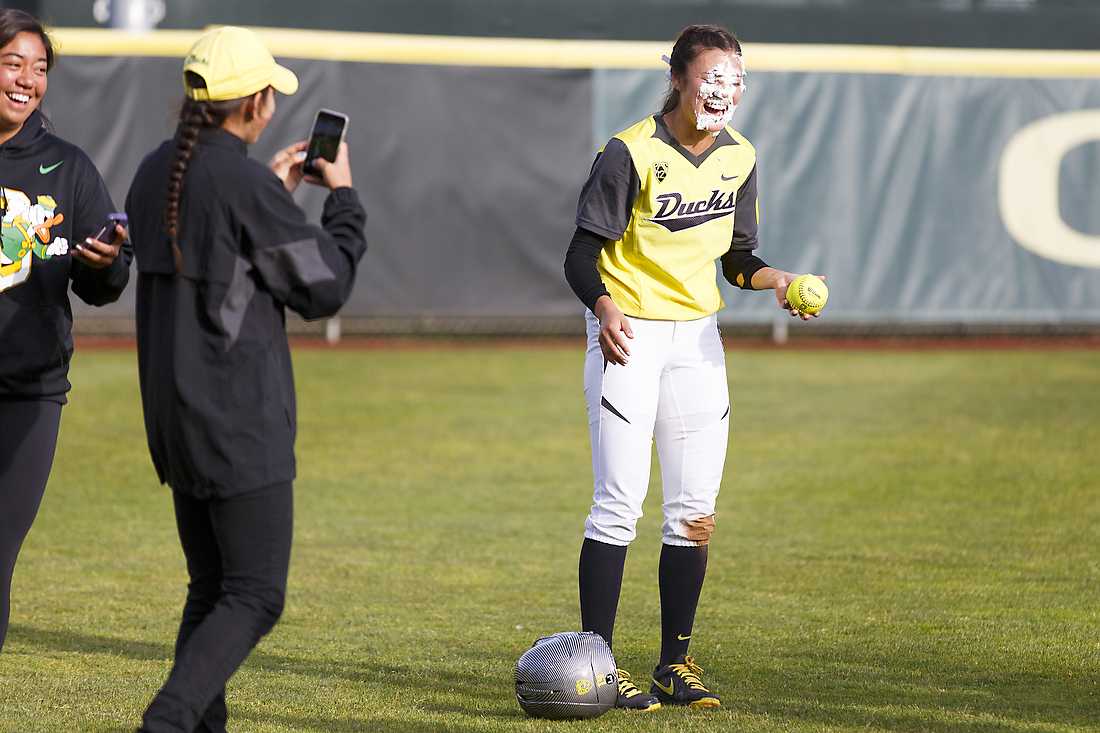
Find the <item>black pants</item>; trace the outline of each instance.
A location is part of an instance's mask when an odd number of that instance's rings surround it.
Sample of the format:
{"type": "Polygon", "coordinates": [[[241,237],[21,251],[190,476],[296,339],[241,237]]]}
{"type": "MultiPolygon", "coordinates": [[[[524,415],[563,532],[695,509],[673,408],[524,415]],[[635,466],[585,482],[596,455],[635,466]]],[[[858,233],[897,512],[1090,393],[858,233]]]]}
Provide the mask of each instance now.
{"type": "Polygon", "coordinates": [[[62,406],[56,402],[38,401],[0,401],[0,433],[6,446],[0,454],[0,651],[3,647],[9,622],[11,583],[15,564],[22,544],[34,520],[43,496],[54,458],[62,406]]]}
{"type": "Polygon", "coordinates": [[[200,500],[173,491],[178,530],[190,579],[175,651],[175,662],[168,679],[145,713],[142,730],[149,733],[176,732],[223,733],[226,729],[225,685],[262,637],[271,630],[281,614],[284,604],[292,534],[292,484],[284,483],[233,498],[200,500]]]}

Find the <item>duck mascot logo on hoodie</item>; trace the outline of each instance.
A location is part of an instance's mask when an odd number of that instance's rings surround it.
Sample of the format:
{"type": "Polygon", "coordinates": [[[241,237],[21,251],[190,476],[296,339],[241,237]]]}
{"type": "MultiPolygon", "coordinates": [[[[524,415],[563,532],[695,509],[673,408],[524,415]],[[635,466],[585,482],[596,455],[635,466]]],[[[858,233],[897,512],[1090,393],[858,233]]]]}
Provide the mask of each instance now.
{"type": "Polygon", "coordinates": [[[51,229],[64,221],[64,215],[56,211],[58,203],[49,195],[38,196],[34,203],[21,191],[0,187],[0,292],[21,284],[29,277],[34,257],[44,260],[54,256],[66,255],[69,251],[69,242],[63,237],[53,237],[51,229]]]}

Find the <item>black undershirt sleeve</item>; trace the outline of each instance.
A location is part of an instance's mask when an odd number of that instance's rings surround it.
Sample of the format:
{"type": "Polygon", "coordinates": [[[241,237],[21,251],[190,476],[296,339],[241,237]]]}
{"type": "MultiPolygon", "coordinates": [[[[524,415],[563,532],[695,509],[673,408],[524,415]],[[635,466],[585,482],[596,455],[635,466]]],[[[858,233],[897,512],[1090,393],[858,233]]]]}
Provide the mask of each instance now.
{"type": "Polygon", "coordinates": [[[768,266],[763,260],[753,254],[758,244],[757,197],[757,171],[755,165],[738,192],[733,234],[730,248],[721,258],[723,274],[727,281],[741,289],[752,290],[752,276],[759,270],[768,266]]]}
{"type": "Polygon", "coordinates": [[[768,266],[765,262],[756,256],[750,251],[731,249],[721,257],[722,270],[725,279],[732,284],[744,290],[750,290],[754,289],[751,284],[752,276],[759,270],[768,266]]]}
{"type": "Polygon", "coordinates": [[[589,310],[594,310],[595,303],[601,296],[609,294],[599,274],[597,263],[600,254],[606,242],[605,238],[583,228],[577,227],[567,251],[564,266],[566,279],[573,291],[589,310]]]}

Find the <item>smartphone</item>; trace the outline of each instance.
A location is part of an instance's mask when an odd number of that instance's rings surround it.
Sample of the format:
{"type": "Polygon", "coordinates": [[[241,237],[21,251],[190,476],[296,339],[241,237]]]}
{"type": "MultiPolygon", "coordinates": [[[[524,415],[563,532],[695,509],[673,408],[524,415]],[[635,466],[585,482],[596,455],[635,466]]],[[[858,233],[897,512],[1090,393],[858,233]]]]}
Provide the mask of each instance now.
{"type": "Polygon", "coordinates": [[[127,214],[122,212],[109,213],[107,219],[93,238],[105,243],[110,243],[114,240],[115,224],[127,227],[128,221],[127,214]]]}
{"type": "Polygon", "coordinates": [[[319,177],[320,173],[313,164],[319,157],[331,162],[335,161],[340,145],[345,136],[348,120],[348,115],[328,109],[321,109],[317,113],[309,139],[306,155],[302,169],[305,174],[312,176],[319,177]]]}

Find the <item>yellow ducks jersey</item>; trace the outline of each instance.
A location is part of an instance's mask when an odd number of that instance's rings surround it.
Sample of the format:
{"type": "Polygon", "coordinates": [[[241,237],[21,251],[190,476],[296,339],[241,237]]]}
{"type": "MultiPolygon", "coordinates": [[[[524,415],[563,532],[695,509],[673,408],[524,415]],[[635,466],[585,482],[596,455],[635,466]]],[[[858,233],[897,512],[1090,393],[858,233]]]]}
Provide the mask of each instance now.
{"type": "Polygon", "coordinates": [[[717,285],[716,260],[731,250],[751,251],[757,247],[757,216],[756,155],[754,147],[741,134],[727,126],[704,153],[696,157],[677,142],[659,115],[652,116],[615,135],[599,152],[579,200],[576,225],[608,240],[598,259],[598,270],[611,298],[626,315],[655,320],[693,320],[710,315],[724,307],[717,285]]]}

